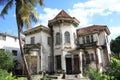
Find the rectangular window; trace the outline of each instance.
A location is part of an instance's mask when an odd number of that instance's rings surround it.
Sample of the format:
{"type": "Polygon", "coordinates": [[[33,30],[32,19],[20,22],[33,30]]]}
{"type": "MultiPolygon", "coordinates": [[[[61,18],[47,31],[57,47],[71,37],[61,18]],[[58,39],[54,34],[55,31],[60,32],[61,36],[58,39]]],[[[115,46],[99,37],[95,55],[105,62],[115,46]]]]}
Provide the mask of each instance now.
{"type": "Polygon", "coordinates": [[[76,42],[76,37],[75,33],[73,33],[74,41],[75,44],[76,42]]]}
{"type": "Polygon", "coordinates": [[[93,35],[91,35],[91,42],[93,42],[93,35]]]}
{"type": "Polygon", "coordinates": [[[86,42],[89,43],[90,43],[90,39],[89,36],[86,36],[86,42]]]}
{"type": "Polygon", "coordinates": [[[0,40],[6,40],[6,36],[2,35],[0,35],[0,40]]]}
{"type": "Polygon", "coordinates": [[[92,53],[91,55],[90,53],[91,61],[94,61],[94,54],[92,53]]]}
{"type": "Polygon", "coordinates": [[[13,55],[16,56],[17,56],[17,50],[12,50],[13,55]]]}
{"type": "Polygon", "coordinates": [[[31,37],[31,44],[35,44],[35,37],[31,37]]]}
{"type": "Polygon", "coordinates": [[[82,41],[84,45],[85,43],[85,37],[82,37],[82,41]]]}
{"type": "Polygon", "coordinates": [[[51,45],[51,37],[48,37],[48,45],[52,46],[51,45]]]}
{"type": "Polygon", "coordinates": [[[61,70],[61,55],[57,55],[56,58],[56,68],[57,70],[61,70]]]}

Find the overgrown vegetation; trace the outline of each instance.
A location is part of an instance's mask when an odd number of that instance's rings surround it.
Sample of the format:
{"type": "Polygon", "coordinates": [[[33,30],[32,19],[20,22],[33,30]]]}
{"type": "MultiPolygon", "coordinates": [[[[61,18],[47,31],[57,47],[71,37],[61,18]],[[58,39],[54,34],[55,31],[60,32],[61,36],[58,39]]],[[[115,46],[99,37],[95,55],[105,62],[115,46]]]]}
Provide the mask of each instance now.
{"type": "Polygon", "coordinates": [[[103,80],[103,76],[102,78],[101,73],[99,73],[99,70],[90,68],[89,69],[86,73],[86,76],[89,77],[90,80],[103,80]]]}
{"type": "Polygon", "coordinates": [[[12,68],[14,66],[13,63],[13,58],[12,54],[8,51],[6,51],[0,50],[0,69],[8,70],[12,68]]]}
{"type": "Polygon", "coordinates": [[[25,78],[18,78],[20,77],[16,78],[15,75],[14,77],[10,71],[8,73],[8,70],[12,69],[14,65],[13,61],[14,59],[12,53],[8,52],[9,51],[0,50],[0,80],[28,80],[25,78]]]}
{"type": "Polygon", "coordinates": [[[98,71],[100,70],[92,69],[90,68],[86,73],[86,74],[90,79],[91,80],[120,80],[120,60],[114,57],[111,57],[110,66],[109,70],[105,73],[102,74],[98,71]]]}
{"type": "Polygon", "coordinates": [[[0,69],[0,80],[28,80],[25,78],[21,78],[23,77],[19,78],[20,77],[16,78],[16,77],[11,74],[13,73],[9,73],[5,70],[0,69]]]}
{"type": "Polygon", "coordinates": [[[120,59],[120,36],[119,36],[113,40],[112,39],[110,43],[112,54],[112,55],[118,59],[120,59]]]}

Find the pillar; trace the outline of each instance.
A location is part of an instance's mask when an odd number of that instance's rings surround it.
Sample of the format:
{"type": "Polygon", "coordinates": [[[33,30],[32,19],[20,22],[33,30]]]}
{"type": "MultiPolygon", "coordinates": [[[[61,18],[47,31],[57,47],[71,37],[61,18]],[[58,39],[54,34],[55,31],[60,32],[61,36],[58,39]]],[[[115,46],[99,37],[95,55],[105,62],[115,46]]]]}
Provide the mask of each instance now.
{"type": "Polygon", "coordinates": [[[100,50],[100,47],[96,49],[98,58],[98,63],[99,65],[98,69],[99,68],[101,73],[102,69],[102,54],[100,50]]]}
{"type": "Polygon", "coordinates": [[[83,72],[82,68],[83,70],[82,65],[82,56],[83,52],[84,51],[80,50],[79,55],[80,59],[79,57],[80,61],[80,69],[81,73],[80,74],[80,78],[84,76],[83,75],[82,76],[83,72]]]}
{"type": "Polygon", "coordinates": [[[65,55],[68,53],[66,51],[62,51],[62,59],[61,60],[62,64],[60,65],[62,65],[62,69],[66,72],[66,66],[65,55]]]}

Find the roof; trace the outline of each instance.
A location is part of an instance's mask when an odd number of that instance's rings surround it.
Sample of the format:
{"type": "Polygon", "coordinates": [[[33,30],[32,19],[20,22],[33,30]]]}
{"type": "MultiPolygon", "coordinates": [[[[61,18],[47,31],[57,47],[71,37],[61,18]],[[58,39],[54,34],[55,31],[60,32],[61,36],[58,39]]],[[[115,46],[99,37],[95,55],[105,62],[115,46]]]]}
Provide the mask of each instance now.
{"type": "Polygon", "coordinates": [[[105,30],[108,35],[110,34],[110,32],[107,26],[105,25],[93,25],[91,26],[85,27],[77,30],[77,34],[79,35],[83,35],[97,32],[105,30]]]}
{"type": "Polygon", "coordinates": [[[67,14],[64,10],[61,10],[58,14],[54,19],[61,18],[59,17],[66,18],[73,18],[67,14]]]}
{"type": "Polygon", "coordinates": [[[14,38],[19,38],[16,36],[12,35],[5,32],[6,33],[0,32],[0,35],[5,36],[13,37],[14,38]]]}
{"type": "Polygon", "coordinates": [[[23,32],[24,35],[26,35],[37,32],[38,31],[43,30],[49,32],[49,28],[46,27],[42,25],[40,25],[33,28],[29,29],[28,30],[23,32]]]}
{"type": "Polygon", "coordinates": [[[50,27],[54,25],[52,24],[57,24],[63,22],[67,22],[77,25],[75,26],[79,25],[80,22],[74,17],[72,17],[69,15],[63,10],[62,10],[56,15],[58,16],[56,16],[51,20],[49,20],[48,25],[50,27]]]}

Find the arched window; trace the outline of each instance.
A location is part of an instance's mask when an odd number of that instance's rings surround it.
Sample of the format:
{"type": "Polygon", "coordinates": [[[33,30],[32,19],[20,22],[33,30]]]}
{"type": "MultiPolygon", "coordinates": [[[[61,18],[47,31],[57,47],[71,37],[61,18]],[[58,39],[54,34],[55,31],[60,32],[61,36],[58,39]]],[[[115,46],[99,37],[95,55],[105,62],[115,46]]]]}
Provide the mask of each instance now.
{"type": "Polygon", "coordinates": [[[70,34],[67,30],[64,35],[65,37],[65,43],[70,43],[70,34]]]}
{"type": "Polygon", "coordinates": [[[58,31],[56,34],[56,44],[59,45],[60,43],[60,33],[58,31]]]}

